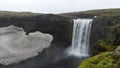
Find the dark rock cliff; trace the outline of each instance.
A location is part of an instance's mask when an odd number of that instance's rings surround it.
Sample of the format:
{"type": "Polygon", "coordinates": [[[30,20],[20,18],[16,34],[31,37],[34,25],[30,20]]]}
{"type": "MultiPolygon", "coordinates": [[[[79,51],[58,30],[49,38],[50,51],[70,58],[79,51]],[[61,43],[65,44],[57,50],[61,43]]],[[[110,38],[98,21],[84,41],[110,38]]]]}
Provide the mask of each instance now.
{"type": "MultiPolygon", "coordinates": [[[[60,56],[64,56],[64,52],[69,45],[70,47],[72,36],[72,31],[73,23],[73,19],[69,17],[67,17],[51,14],[42,14],[40,15],[36,15],[32,16],[34,15],[28,16],[18,16],[14,15],[10,16],[8,15],[0,16],[0,27],[6,27],[4,26],[14,25],[19,27],[23,27],[23,28],[27,35],[28,34],[31,32],[38,31],[45,33],[48,33],[53,35],[54,39],[51,44],[51,46],[49,48],[45,49],[40,53],[39,54],[38,56],[31,58],[22,62],[10,65],[7,66],[3,65],[0,64],[0,68],[19,68],[19,67],[24,68],[28,67],[31,68],[50,68],[50,64],[51,66],[51,68],[57,68],[53,66],[57,66],[55,65],[58,64],[58,68],[60,66],[63,66],[62,68],[64,68],[64,64],[65,61],[67,61],[69,60],[61,61],[60,62],[63,63],[59,65],[59,62],[59,61],[56,62],[54,62],[55,58],[56,60],[58,56],[60,58],[57,60],[64,58],[60,56]]],[[[69,61],[69,62],[70,63],[74,62],[73,61],[69,61]]],[[[73,68],[72,66],[74,65],[72,65],[71,68],[73,68]]]]}
{"type": "Polygon", "coordinates": [[[36,31],[40,31],[44,33],[48,33],[53,35],[54,36],[54,40],[61,41],[71,42],[72,32],[72,19],[67,17],[60,16],[51,14],[40,14],[42,15],[28,16],[20,16],[22,17],[16,16],[10,16],[0,17],[0,24],[1,28],[3,26],[13,25],[21,27],[23,27],[26,32],[28,33],[36,31]]]}
{"type": "MultiPolygon", "coordinates": [[[[119,21],[120,17],[120,16],[99,16],[93,20],[93,22],[91,30],[91,36],[90,41],[91,47],[93,51],[102,52],[106,51],[107,50],[113,50],[114,48],[114,47],[118,46],[120,42],[119,37],[120,39],[120,31],[119,33],[120,29],[119,31],[120,19],[119,21]],[[105,44],[100,44],[103,43],[105,44]]],[[[95,52],[94,54],[96,54],[95,52]]]]}
{"type": "Polygon", "coordinates": [[[120,16],[116,16],[118,17],[114,16],[110,17],[112,16],[107,17],[109,16],[101,16],[103,17],[99,17],[95,19],[94,19],[91,30],[91,40],[92,38],[91,42],[92,44],[96,42],[97,40],[104,39],[106,41],[108,41],[109,35],[112,33],[110,32],[112,29],[112,27],[120,24],[120,19],[119,21],[120,16]]]}

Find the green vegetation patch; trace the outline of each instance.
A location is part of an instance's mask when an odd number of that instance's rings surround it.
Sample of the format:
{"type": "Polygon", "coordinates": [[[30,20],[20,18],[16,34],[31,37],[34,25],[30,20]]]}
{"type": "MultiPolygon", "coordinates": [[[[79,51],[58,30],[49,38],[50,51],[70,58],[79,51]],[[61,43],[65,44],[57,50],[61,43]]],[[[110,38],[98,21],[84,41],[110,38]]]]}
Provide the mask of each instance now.
{"type": "Polygon", "coordinates": [[[112,54],[112,52],[104,52],[106,53],[102,53],[98,55],[92,57],[84,60],[79,66],[78,68],[120,68],[120,56],[114,57],[112,54]]]}
{"type": "Polygon", "coordinates": [[[57,14],[59,15],[73,17],[74,18],[75,16],[75,18],[79,17],[83,17],[96,16],[106,16],[110,17],[115,16],[120,16],[120,9],[118,8],[114,9],[100,9],[96,10],[98,9],[95,10],[91,10],[78,12],[73,12],[67,13],[57,14]]]}
{"type": "Polygon", "coordinates": [[[103,40],[98,40],[94,46],[94,47],[93,51],[94,55],[102,53],[108,51],[115,51],[113,50],[117,47],[113,45],[113,41],[111,41],[108,43],[107,43],[103,40]]]}
{"type": "Polygon", "coordinates": [[[41,13],[37,13],[27,12],[19,12],[7,11],[0,11],[0,17],[11,17],[15,16],[19,17],[28,16],[34,16],[41,15],[41,13]]]}

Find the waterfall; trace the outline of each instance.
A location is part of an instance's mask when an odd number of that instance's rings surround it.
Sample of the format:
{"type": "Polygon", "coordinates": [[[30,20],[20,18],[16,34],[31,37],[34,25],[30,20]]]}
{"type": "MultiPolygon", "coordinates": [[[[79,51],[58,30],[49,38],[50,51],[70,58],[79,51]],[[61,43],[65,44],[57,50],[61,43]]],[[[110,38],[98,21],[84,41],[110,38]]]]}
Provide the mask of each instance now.
{"type": "Polygon", "coordinates": [[[74,19],[73,32],[72,42],[72,46],[70,48],[69,54],[71,55],[83,57],[81,56],[89,56],[89,41],[90,33],[91,29],[92,19],[74,19]]]}

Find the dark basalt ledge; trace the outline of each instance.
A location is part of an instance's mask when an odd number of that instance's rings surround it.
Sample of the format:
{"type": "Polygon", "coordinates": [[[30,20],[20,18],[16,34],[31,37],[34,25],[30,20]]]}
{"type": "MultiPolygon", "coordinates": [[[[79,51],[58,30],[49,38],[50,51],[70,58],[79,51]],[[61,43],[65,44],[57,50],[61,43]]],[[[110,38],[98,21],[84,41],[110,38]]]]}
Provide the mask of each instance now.
{"type": "Polygon", "coordinates": [[[24,29],[26,33],[27,31],[27,34],[31,32],[40,31],[40,32],[52,34],[54,38],[54,41],[58,41],[71,42],[72,36],[72,26],[73,22],[72,18],[62,16],[51,14],[41,14],[43,15],[29,16],[21,16],[23,17],[15,16],[10,16],[0,17],[0,24],[1,28],[3,26],[13,25],[21,27],[25,28],[24,29]]]}

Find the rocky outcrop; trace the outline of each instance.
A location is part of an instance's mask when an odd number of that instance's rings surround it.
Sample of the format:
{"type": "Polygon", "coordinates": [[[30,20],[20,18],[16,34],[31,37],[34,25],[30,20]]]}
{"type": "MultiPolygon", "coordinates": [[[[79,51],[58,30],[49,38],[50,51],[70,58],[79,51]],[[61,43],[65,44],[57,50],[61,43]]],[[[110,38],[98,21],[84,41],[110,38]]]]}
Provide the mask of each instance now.
{"type": "Polygon", "coordinates": [[[95,55],[101,52],[105,52],[107,47],[107,50],[111,51],[112,50],[118,46],[119,46],[120,39],[119,41],[120,35],[120,31],[119,33],[120,29],[119,31],[120,27],[119,29],[120,21],[119,20],[120,16],[111,16],[113,15],[109,16],[106,15],[102,16],[97,16],[97,18],[94,18],[92,25],[91,31],[90,42],[91,46],[92,50],[91,48],[92,52],[90,52],[94,55],[95,55]],[[102,42],[99,44],[97,43],[101,41],[101,40],[104,41],[102,42]],[[103,42],[104,42],[106,44],[103,44],[103,42]],[[102,45],[102,46],[98,46],[101,45],[102,45]],[[104,45],[104,48],[103,46],[104,45]]]}
{"type": "Polygon", "coordinates": [[[110,39],[112,36],[112,41],[113,40],[115,36],[114,36],[116,32],[114,32],[114,26],[115,26],[120,24],[119,18],[120,18],[119,16],[99,16],[93,20],[91,31],[91,36],[90,41],[91,45],[93,45],[98,41],[102,39],[103,40],[105,40],[105,42],[109,42],[111,39],[110,39]]]}
{"type": "Polygon", "coordinates": [[[120,46],[119,46],[114,50],[113,54],[114,56],[118,56],[120,52],[120,46]]]}

